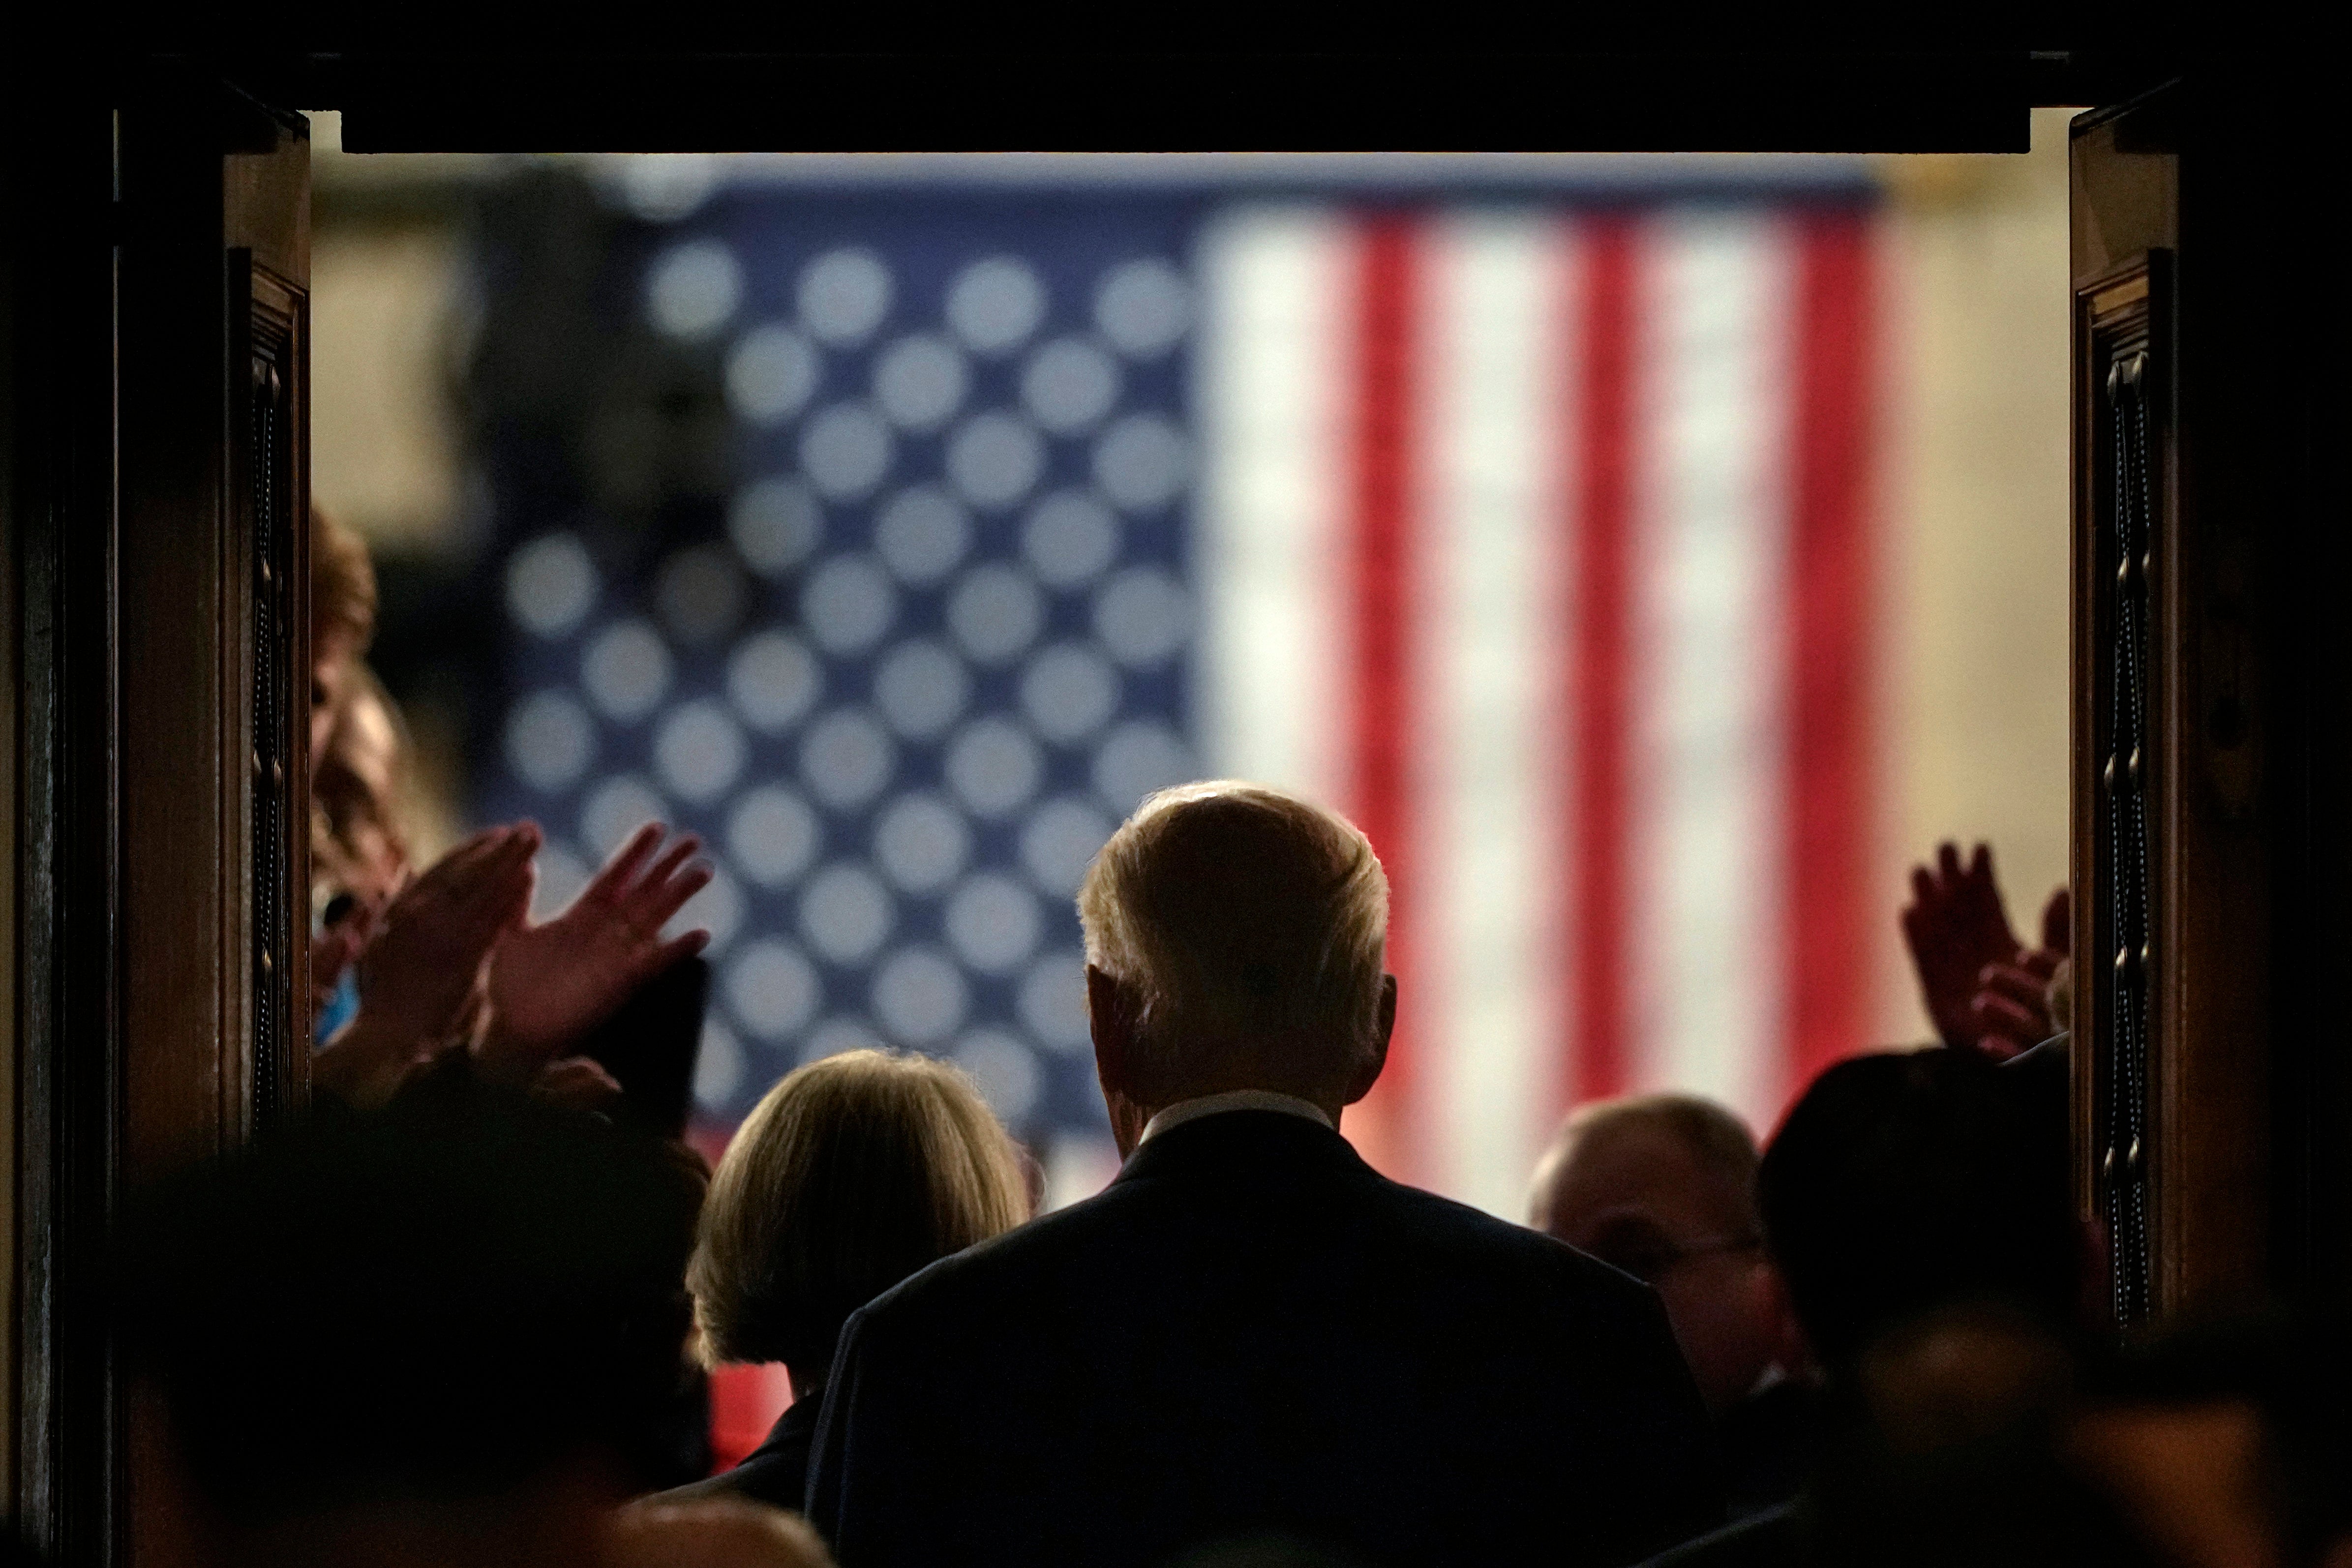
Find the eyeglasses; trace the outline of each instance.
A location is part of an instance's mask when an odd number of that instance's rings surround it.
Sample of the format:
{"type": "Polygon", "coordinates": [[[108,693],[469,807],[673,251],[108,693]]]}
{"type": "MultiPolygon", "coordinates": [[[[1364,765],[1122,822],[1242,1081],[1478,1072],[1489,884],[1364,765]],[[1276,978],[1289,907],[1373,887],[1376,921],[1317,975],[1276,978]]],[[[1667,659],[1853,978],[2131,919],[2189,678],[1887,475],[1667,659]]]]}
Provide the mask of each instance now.
{"type": "Polygon", "coordinates": [[[1760,1249],[1762,1238],[1753,1233],[1705,1237],[1677,1243],[1646,1223],[1617,1227],[1597,1237],[1586,1249],[1601,1259],[1654,1287],[1682,1264],[1702,1257],[1760,1249]]]}

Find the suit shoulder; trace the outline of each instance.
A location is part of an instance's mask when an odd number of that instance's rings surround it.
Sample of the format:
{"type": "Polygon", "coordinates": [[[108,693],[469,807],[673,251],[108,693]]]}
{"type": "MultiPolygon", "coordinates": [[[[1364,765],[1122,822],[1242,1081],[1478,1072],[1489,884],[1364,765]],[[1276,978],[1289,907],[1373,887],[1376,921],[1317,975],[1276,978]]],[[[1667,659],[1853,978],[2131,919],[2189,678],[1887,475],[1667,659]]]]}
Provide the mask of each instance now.
{"type": "Polygon", "coordinates": [[[1435,1244],[1478,1255],[1494,1267],[1517,1269],[1557,1286],[1565,1285],[1598,1300],[1622,1302],[1638,1310],[1651,1294],[1649,1288],[1624,1272],[1549,1236],[1464,1204],[1416,1188],[1383,1182],[1390,1198],[1410,1230],[1435,1244]]]}
{"type": "Polygon", "coordinates": [[[1075,1260],[1099,1239],[1118,1233],[1133,1201],[1133,1194],[1116,1187],[1031,1220],[1012,1230],[932,1263],[878,1296],[861,1311],[860,1317],[898,1319],[919,1315],[935,1304],[943,1306],[1028,1279],[1062,1260],[1075,1260]]]}

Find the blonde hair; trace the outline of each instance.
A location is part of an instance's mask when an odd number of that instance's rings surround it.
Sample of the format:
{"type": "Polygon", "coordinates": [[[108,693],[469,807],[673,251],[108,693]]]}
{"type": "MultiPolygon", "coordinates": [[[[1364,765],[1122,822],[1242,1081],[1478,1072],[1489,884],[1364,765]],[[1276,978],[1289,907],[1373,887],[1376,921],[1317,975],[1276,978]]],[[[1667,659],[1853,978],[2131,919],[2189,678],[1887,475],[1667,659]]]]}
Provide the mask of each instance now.
{"type": "Polygon", "coordinates": [[[364,652],[373,639],[378,610],[378,588],[373,566],[365,542],[322,508],[314,498],[310,508],[310,637],[315,647],[331,631],[349,637],[354,653],[364,652]]]}
{"type": "Polygon", "coordinates": [[[1283,1062],[1283,1077],[1304,1073],[1318,1089],[1336,1089],[1378,1050],[1388,904],[1386,877],[1366,835],[1335,813],[1265,785],[1211,780],[1162,790],[1147,798],[1097,854],[1077,898],[1088,963],[1134,991],[1139,1006],[1134,1027],[1144,1076],[1137,1089],[1160,1103],[1181,1095],[1206,1066],[1199,1054],[1309,1039],[1333,1047],[1328,1060],[1283,1062]]]}
{"type": "Polygon", "coordinates": [[[828,1366],[841,1326],[855,1310],[923,1266],[1020,1225],[1029,1215],[1026,1187],[1013,1143],[966,1077],[949,1066],[918,1056],[867,1049],[843,1053],[798,1068],[773,1086],[740,1128],[713,1175],[686,1281],[695,1299],[698,1349],[706,1362],[777,1362],[803,1370],[828,1366]]]}

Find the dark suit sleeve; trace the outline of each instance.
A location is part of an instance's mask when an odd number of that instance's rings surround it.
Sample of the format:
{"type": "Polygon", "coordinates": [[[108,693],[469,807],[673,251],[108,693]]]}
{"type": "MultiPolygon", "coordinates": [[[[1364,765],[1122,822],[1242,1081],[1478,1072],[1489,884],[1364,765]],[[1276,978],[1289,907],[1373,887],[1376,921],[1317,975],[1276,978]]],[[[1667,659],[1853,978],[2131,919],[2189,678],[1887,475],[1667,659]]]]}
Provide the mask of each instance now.
{"type": "Polygon", "coordinates": [[[883,1537],[887,1517],[876,1510],[888,1484],[879,1472],[898,1458],[887,1431],[893,1416],[872,1363],[874,1337],[866,1312],[862,1310],[850,1318],[839,1342],[812,1444],[805,1513],[842,1564],[873,1568],[890,1560],[883,1537]]]}
{"type": "Polygon", "coordinates": [[[1619,1519],[1625,1534],[1609,1543],[1603,1561],[1636,1562],[1717,1528],[1722,1523],[1722,1493],[1713,1437],[1706,1413],[1657,1295],[1643,1287],[1623,1340],[1624,1401],[1616,1422],[1611,1424],[1626,1507],[1619,1519]]]}
{"type": "Polygon", "coordinates": [[[1784,1504],[1683,1544],[1650,1560],[1643,1568],[1796,1568],[1806,1560],[1805,1526],[1798,1504],[1784,1504]]]}

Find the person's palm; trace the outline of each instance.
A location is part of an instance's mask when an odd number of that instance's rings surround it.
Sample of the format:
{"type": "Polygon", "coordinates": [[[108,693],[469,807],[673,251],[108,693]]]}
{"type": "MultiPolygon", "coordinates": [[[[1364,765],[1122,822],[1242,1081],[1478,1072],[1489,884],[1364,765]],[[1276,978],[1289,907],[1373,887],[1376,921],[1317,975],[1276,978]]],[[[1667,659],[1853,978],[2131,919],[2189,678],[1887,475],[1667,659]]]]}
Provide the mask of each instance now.
{"type": "Polygon", "coordinates": [[[418,1042],[439,1042],[459,1029],[475,978],[502,933],[520,926],[529,897],[530,860],[541,842],[537,828],[524,825],[483,830],[459,845],[404,889],[380,917],[380,930],[360,956],[362,1012],[383,1026],[418,1042]]]}
{"type": "Polygon", "coordinates": [[[699,841],[686,836],[656,857],[666,831],[660,824],[647,824],[625,845],[565,910],[548,921],[510,931],[496,948],[489,973],[493,1023],[485,1051],[493,1063],[523,1078],[560,1054],[608,1016],[645,981],[706,943],[709,932],[698,930],[665,941],[660,930],[713,875],[708,865],[691,861],[699,841]]]}
{"type": "Polygon", "coordinates": [[[2069,890],[2062,887],[2053,894],[2043,911],[2042,947],[2020,953],[2012,963],[1991,965],[1982,973],[1972,1006],[1979,1050],[1997,1059],[2011,1058],[2048,1038],[2063,1027],[2053,1012],[2051,984],[2071,949],[2071,901],[2069,890]]]}
{"type": "Polygon", "coordinates": [[[358,957],[361,1005],[356,1016],[331,1040],[319,1042],[312,1058],[312,1081],[321,1089],[354,1106],[373,1107],[387,1101],[411,1072],[443,1049],[473,1037],[481,972],[502,932],[520,926],[531,887],[531,859],[541,842],[539,831],[528,824],[484,830],[453,850],[391,900],[358,957]]]}
{"type": "Polygon", "coordinates": [[[1958,1048],[1973,1047],[1982,1031],[1973,1005],[1985,971],[1990,966],[2013,964],[2022,949],[2009,922],[1993,869],[1989,846],[1979,843],[1965,867],[1954,843],[1939,845],[1936,868],[1915,867],[1912,873],[1914,901],[1902,911],[1902,925],[1920,981],[1927,1010],[1945,1043],[1958,1048]]]}

